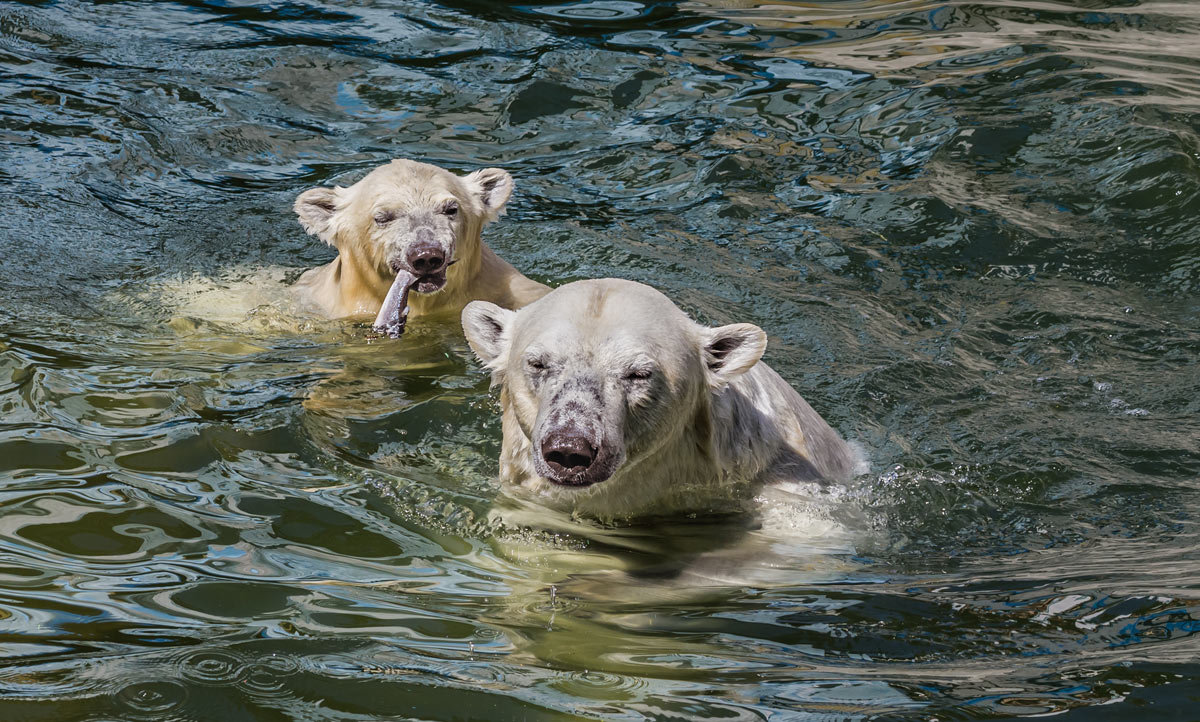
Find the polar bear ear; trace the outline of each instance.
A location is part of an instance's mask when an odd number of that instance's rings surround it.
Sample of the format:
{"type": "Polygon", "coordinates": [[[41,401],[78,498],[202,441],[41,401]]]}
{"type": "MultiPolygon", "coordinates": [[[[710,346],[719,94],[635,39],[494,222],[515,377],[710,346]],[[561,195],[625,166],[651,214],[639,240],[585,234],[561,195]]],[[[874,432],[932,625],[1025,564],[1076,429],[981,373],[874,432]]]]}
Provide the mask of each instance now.
{"type": "Polygon", "coordinates": [[[318,187],[307,190],[298,196],[293,207],[302,226],[308,234],[315,235],[330,245],[334,245],[334,227],[333,218],[339,207],[339,188],[318,187]]]}
{"type": "Polygon", "coordinates": [[[704,359],[716,387],[722,386],[742,374],[750,370],[761,358],[767,347],[767,338],[762,329],[752,324],[740,323],[704,330],[703,345],[704,359]]]}
{"type": "Polygon", "coordinates": [[[486,168],[474,172],[466,176],[464,180],[469,190],[480,200],[488,220],[495,220],[502,212],[513,191],[514,183],[511,175],[505,170],[498,168],[486,168]]]}
{"type": "Polygon", "coordinates": [[[462,312],[462,324],[465,336],[475,353],[484,364],[495,369],[494,362],[503,355],[508,344],[510,326],[515,313],[489,302],[476,300],[468,304],[462,312]]]}

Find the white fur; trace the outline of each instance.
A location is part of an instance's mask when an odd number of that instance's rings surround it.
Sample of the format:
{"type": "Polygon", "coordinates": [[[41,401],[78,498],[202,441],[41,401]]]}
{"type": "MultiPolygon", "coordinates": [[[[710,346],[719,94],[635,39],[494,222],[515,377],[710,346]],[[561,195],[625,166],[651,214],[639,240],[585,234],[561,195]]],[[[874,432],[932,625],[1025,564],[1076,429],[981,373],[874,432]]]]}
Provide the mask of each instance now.
{"type": "Polygon", "coordinates": [[[500,478],[512,490],[536,498],[541,504],[591,516],[610,518],[688,511],[736,511],[750,501],[761,485],[776,481],[844,481],[861,471],[862,459],[781,377],[759,359],[766,346],[765,334],[750,323],[710,329],[695,323],[659,292],[642,284],[610,278],[568,284],[516,312],[483,302],[470,303],[462,313],[465,336],[501,388],[503,435],[500,478]],[[539,443],[554,423],[594,430],[599,448],[617,465],[611,476],[585,487],[559,485],[540,473],[539,443]],[[631,381],[630,372],[653,368],[647,381],[631,381]]]}
{"type": "Polygon", "coordinates": [[[502,214],[514,188],[512,176],[500,168],[486,168],[461,176],[430,164],[398,159],[377,168],[350,187],[316,187],[299,194],[293,207],[304,230],[338,249],[338,257],[327,265],[306,271],[293,286],[302,304],[329,318],[377,315],[393,284],[397,268],[406,266],[407,251],[415,242],[436,243],[453,263],[445,269],[445,286],[434,292],[409,294],[410,321],[422,316],[458,315],[467,302],[481,298],[508,308],[517,308],[547,293],[548,288],[523,276],[488,247],[481,238],[482,227],[502,214]]]}

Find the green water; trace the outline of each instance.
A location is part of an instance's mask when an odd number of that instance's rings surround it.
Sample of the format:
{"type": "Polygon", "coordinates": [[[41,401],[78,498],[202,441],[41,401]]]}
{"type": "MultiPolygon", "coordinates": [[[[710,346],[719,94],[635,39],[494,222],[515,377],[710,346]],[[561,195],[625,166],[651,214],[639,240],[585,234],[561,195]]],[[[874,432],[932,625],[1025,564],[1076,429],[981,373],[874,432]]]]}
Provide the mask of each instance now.
{"type": "Polygon", "coordinates": [[[538,720],[969,720],[1053,713],[1070,720],[1200,720],[1200,422],[1200,6],[1178,2],[643,2],[600,0],[566,3],[125,1],[0,2],[0,720],[538,720]],[[761,520],[664,519],[606,529],[505,502],[495,485],[500,433],[495,394],[453,324],[413,327],[401,341],[371,341],[363,327],[298,319],[282,300],[284,283],[333,254],[302,231],[289,209],[297,193],[318,184],[349,183],[390,157],[411,157],[463,172],[498,165],[517,179],[508,215],[484,231],[488,243],[531,277],[550,284],[608,275],[650,282],[706,323],[753,322],[769,331],[768,361],[840,431],[869,451],[871,472],[847,486],[764,503],[761,520]]]}

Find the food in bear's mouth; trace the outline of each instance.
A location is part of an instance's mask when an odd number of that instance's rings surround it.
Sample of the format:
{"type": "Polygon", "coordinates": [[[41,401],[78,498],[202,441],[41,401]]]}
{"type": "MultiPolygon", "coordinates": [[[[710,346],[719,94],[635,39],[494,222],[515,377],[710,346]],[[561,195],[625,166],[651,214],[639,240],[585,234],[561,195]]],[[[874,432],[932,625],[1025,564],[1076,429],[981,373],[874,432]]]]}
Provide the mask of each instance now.
{"type": "Polygon", "coordinates": [[[408,298],[409,292],[418,279],[415,275],[403,270],[398,271],[373,324],[374,330],[392,338],[398,338],[403,334],[408,313],[408,298]]]}

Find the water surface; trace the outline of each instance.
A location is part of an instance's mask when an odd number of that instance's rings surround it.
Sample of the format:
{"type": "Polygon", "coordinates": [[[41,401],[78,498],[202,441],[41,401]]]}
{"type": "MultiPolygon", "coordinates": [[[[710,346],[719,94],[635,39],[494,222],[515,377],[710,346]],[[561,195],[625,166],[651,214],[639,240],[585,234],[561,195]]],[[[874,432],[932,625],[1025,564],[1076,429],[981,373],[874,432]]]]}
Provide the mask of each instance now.
{"type": "Polygon", "coordinates": [[[1175,1],[845,2],[362,2],[85,1],[0,2],[0,697],[0,718],[59,720],[162,719],[988,719],[1051,713],[1075,720],[1194,719],[1200,699],[1200,524],[1200,370],[1200,8],[1175,1]],[[299,320],[279,298],[287,280],[333,256],[293,220],[291,201],[314,184],[349,183],[390,157],[412,157],[461,171],[500,165],[518,182],[507,216],[485,230],[488,243],[530,276],[552,284],[608,275],[653,283],[706,323],[757,322],[771,335],[767,358],[834,426],[869,449],[872,472],[847,487],[766,508],[763,530],[739,520],[677,519],[629,529],[545,523],[535,508],[494,515],[500,430],[494,393],[454,325],[414,328],[399,342],[370,342],[360,326],[299,320]]]}

